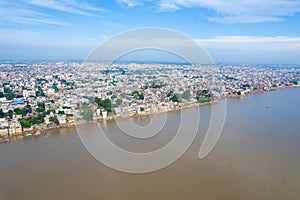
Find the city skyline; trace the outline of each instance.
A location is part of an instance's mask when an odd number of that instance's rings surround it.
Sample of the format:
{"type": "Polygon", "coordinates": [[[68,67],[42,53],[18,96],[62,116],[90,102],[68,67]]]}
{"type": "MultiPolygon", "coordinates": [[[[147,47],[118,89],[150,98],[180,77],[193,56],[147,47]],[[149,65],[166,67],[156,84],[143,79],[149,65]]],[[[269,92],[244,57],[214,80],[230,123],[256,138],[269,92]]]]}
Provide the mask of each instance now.
{"type": "Polygon", "coordinates": [[[0,0],[1,9],[0,30],[1,60],[55,59],[62,60],[78,59],[82,60],[92,50],[103,41],[121,32],[142,27],[158,27],[176,30],[193,39],[203,46],[216,62],[263,63],[286,64],[300,64],[299,54],[300,50],[300,30],[297,26],[300,19],[300,1],[283,1],[279,0],[262,2],[256,1],[215,1],[197,0],[175,1],[135,1],[129,0],[109,1],[49,0],[45,1],[27,0],[10,1],[0,0]]]}

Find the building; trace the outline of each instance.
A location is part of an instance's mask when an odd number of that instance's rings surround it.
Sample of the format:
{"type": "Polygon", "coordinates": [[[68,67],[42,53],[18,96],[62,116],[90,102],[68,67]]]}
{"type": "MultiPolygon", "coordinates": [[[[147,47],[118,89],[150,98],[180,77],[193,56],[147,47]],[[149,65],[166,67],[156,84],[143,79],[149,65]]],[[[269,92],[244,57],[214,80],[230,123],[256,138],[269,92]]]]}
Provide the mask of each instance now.
{"type": "Polygon", "coordinates": [[[107,119],[107,111],[102,111],[102,113],[103,119],[107,119]]]}
{"type": "Polygon", "coordinates": [[[58,115],[57,118],[59,122],[59,124],[61,124],[62,125],[67,123],[67,119],[66,115],[58,115]]]}
{"type": "Polygon", "coordinates": [[[1,137],[6,136],[10,135],[9,134],[8,127],[8,121],[4,118],[0,118],[0,135],[1,137]]]}
{"type": "Polygon", "coordinates": [[[22,127],[20,123],[21,122],[15,121],[10,123],[9,124],[9,129],[8,131],[10,136],[19,135],[23,134],[22,133],[22,127]]]}
{"type": "Polygon", "coordinates": [[[68,126],[74,126],[75,124],[75,118],[73,114],[67,114],[66,120],[67,119],[68,126]]]}

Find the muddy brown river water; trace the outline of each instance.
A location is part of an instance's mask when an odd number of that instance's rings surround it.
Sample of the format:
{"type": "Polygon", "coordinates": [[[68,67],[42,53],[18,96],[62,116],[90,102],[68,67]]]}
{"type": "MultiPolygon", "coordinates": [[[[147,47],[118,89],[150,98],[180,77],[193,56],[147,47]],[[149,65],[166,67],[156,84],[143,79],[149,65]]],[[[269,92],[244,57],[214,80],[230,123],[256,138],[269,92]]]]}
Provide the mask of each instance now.
{"type": "MultiPolygon", "coordinates": [[[[81,142],[75,128],[61,129],[48,131],[45,136],[26,138],[13,142],[0,145],[0,200],[14,200],[18,199],[27,200],[37,199],[42,200],[94,199],[113,200],[152,200],[156,199],[173,200],[191,199],[216,200],[241,200],[266,199],[275,200],[300,199],[300,88],[283,89],[266,93],[249,96],[243,99],[228,99],[227,104],[227,112],[225,124],[219,141],[211,153],[201,161],[198,157],[199,150],[209,123],[211,106],[203,106],[199,109],[201,114],[198,134],[193,144],[181,158],[171,165],[163,169],[148,174],[129,174],[114,170],[100,163],[90,155],[81,142]]],[[[130,151],[143,152],[154,150],[162,146],[172,139],[174,130],[178,128],[180,117],[179,112],[170,112],[164,128],[159,135],[146,140],[138,139],[122,134],[114,122],[110,122],[104,125],[109,138],[117,145],[130,151]]],[[[146,125],[151,119],[147,118],[135,119],[136,123],[146,125]]],[[[190,108],[183,110],[192,116],[198,109],[190,108]]],[[[96,125],[85,125],[87,133],[96,125]]]]}

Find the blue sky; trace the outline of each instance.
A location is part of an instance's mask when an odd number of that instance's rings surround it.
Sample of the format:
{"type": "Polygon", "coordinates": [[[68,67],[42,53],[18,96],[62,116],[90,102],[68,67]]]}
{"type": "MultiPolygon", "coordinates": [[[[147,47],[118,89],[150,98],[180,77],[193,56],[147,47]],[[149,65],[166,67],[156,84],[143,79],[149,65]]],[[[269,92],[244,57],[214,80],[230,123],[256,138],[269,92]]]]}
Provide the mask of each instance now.
{"type": "Polygon", "coordinates": [[[267,0],[263,1],[257,0],[160,0],[156,1],[150,0],[69,0],[0,0],[0,60],[27,59],[82,59],[102,41],[114,35],[134,28],[149,27],[169,28],[180,32],[192,38],[204,47],[216,62],[273,63],[283,63],[300,64],[300,0],[267,0]]]}

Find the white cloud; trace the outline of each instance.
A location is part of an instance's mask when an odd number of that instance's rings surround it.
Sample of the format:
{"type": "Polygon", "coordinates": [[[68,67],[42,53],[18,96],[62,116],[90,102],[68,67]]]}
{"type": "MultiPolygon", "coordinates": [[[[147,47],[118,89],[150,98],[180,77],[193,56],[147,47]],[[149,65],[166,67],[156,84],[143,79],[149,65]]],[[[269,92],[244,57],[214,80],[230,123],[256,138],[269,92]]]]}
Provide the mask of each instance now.
{"type": "Polygon", "coordinates": [[[276,22],[284,20],[285,17],[293,15],[300,11],[300,0],[161,0],[157,2],[158,10],[161,11],[175,11],[184,8],[203,8],[211,10],[215,12],[215,16],[208,16],[208,20],[221,23],[248,23],[271,22],[276,22]]]}
{"type": "Polygon", "coordinates": [[[9,1],[7,0],[0,0],[0,23],[5,24],[32,24],[30,25],[37,24],[43,24],[65,26],[70,24],[63,22],[59,19],[55,19],[51,16],[41,11],[40,7],[55,10],[72,14],[94,17],[99,17],[99,12],[103,12],[107,11],[106,9],[99,7],[93,5],[82,1],[76,0],[24,0],[9,1]]]}
{"type": "Polygon", "coordinates": [[[34,10],[27,6],[28,5],[21,4],[18,2],[0,1],[0,23],[5,24],[10,24],[8,25],[15,24],[44,24],[55,25],[66,26],[67,24],[63,22],[51,19],[48,18],[51,18],[47,14],[40,12],[34,10]]]}
{"type": "Polygon", "coordinates": [[[295,37],[277,36],[271,37],[249,36],[217,36],[219,37],[204,39],[195,39],[196,43],[197,42],[207,50],[215,61],[226,62],[245,62],[268,63],[295,63],[299,64],[300,62],[299,51],[300,53],[300,37],[295,37]]]}
{"type": "Polygon", "coordinates": [[[170,3],[166,2],[162,2],[159,6],[159,10],[162,11],[175,11],[180,9],[180,7],[175,4],[170,3]]]}
{"type": "Polygon", "coordinates": [[[42,0],[44,1],[38,0],[26,0],[25,2],[31,5],[42,7],[50,9],[56,10],[73,14],[75,14],[87,16],[97,16],[96,12],[101,12],[106,11],[106,9],[94,6],[90,4],[79,1],[71,0],[42,0]],[[95,12],[96,13],[91,13],[91,12],[95,12]]]}
{"type": "Polygon", "coordinates": [[[125,5],[128,7],[132,7],[142,5],[146,5],[146,2],[150,4],[155,4],[158,11],[174,11],[179,10],[185,8],[194,8],[198,9],[201,8],[208,9],[214,11],[214,16],[207,16],[208,20],[220,23],[251,23],[270,22],[274,22],[283,21],[285,17],[294,15],[300,11],[300,0],[161,0],[157,1],[147,0],[116,0],[120,4],[125,5]]]}
{"type": "Polygon", "coordinates": [[[196,43],[197,42],[205,48],[209,49],[218,50],[218,51],[223,50],[225,54],[228,49],[228,51],[232,50],[239,51],[250,51],[263,52],[261,51],[271,52],[275,51],[280,52],[280,51],[285,52],[290,52],[294,54],[299,54],[300,50],[300,37],[290,37],[280,36],[270,37],[248,36],[220,36],[215,38],[203,39],[195,39],[196,43]]]}
{"type": "Polygon", "coordinates": [[[70,24],[65,23],[52,20],[46,19],[42,19],[26,17],[15,17],[15,22],[25,24],[46,24],[53,25],[66,26],[70,24]]]}
{"type": "Polygon", "coordinates": [[[117,0],[118,3],[122,5],[124,5],[128,7],[134,7],[140,5],[142,5],[141,2],[140,2],[136,0],[117,0]]]}
{"type": "Polygon", "coordinates": [[[284,21],[284,19],[279,17],[275,17],[257,16],[249,16],[246,15],[242,16],[233,16],[215,17],[209,17],[208,20],[211,21],[219,23],[231,24],[244,23],[252,23],[269,22],[277,22],[284,21]]]}
{"type": "Polygon", "coordinates": [[[291,44],[300,43],[300,37],[291,37],[279,36],[269,37],[251,36],[218,36],[218,37],[207,39],[196,39],[196,41],[205,44],[219,44],[238,43],[260,43],[258,44],[267,43],[274,43],[291,44]]]}

